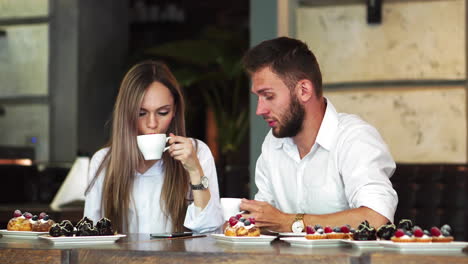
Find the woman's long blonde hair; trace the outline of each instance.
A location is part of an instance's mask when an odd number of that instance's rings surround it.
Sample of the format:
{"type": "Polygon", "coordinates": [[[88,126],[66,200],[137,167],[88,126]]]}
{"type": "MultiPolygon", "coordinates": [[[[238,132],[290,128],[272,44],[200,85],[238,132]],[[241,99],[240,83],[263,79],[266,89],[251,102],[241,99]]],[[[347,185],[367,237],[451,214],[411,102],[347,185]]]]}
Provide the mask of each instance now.
{"type": "MultiPolygon", "coordinates": [[[[106,168],[105,177],[102,192],[102,208],[104,216],[111,220],[116,230],[126,232],[129,224],[128,213],[137,169],[144,159],[137,145],[136,138],[138,134],[137,121],[142,101],[147,88],[154,82],[160,82],[169,89],[174,99],[175,115],[167,131],[180,136],[186,136],[184,115],[185,107],[183,95],[179,85],[172,73],[164,63],[153,61],[145,61],[132,67],[125,76],[121,84],[114,108],[113,114],[112,133],[108,145],[110,149],[105,157],[88,189],[92,186],[102,169],[106,168]]],[[[172,220],[174,232],[184,230],[183,224],[187,207],[187,193],[189,189],[189,175],[180,162],[173,159],[166,151],[162,157],[165,173],[160,202],[164,215],[172,220]]]]}

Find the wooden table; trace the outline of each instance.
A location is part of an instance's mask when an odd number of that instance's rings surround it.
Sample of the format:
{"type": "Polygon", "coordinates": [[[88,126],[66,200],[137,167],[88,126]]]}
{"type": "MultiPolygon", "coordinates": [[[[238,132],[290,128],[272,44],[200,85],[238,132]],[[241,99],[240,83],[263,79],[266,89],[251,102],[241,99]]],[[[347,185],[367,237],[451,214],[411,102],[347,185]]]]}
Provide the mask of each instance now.
{"type": "Polygon", "coordinates": [[[292,246],[283,241],[277,240],[268,245],[238,245],[218,242],[211,237],[193,238],[159,239],[149,239],[149,234],[131,234],[113,244],[93,245],[77,245],[55,246],[47,241],[40,239],[23,239],[4,237],[0,239],[0,263],[58,263],[69,264],[95,263],[114,264],[123,263],[127,264],[140,263],[248,263],[264,264],[289,263],[357,263],[361,264],[386,263],[428,263],[432,264],[439,263],[468,263],[468,252],[441,252],[407,253],[396,251],[357,249],[349,247],[315,248],[307,248],[292,246]]]}

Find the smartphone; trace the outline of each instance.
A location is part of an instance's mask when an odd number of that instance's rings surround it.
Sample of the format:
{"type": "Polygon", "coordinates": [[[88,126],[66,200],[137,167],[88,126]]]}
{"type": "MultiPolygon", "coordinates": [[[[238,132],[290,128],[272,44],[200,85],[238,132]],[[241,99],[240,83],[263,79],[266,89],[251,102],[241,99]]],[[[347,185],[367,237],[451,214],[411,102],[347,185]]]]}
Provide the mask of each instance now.
{"type": "Polygon", "coordinates": [[[150,236],[152,238],[170,238],[181,237],[192,236],[193,234],[193,232],[176,232],[174,233],[151,233],[150,236]]]}

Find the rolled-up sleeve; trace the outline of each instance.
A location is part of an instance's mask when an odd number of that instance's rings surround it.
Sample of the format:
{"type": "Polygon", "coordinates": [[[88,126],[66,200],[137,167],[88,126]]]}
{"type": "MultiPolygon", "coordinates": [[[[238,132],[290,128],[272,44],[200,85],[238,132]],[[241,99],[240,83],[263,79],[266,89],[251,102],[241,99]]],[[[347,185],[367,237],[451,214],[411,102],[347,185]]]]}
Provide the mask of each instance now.
{"type": "Polygon", "coordinates": [[[184,226],[196,233],[208,233],[217,231],[223,223],[222,210],[221,211],[219,192],[216,169],[214,160],[210,150],[206,144],[198,140],[198,148],[197,155],[204,174],[209,180],[210,200],[204,209],[200,211],[193,203],[188,206],[184,224],[184,226]]]}
{"type": "Polygon", "coordinates": [[[395,170],[395,163],[386,145],[376,129],[368,125],[362,125],[354,129],[341,144],[341,150],[339,154],[340,172],[344,183],[345,193],[351,208],[364,207],[368,207],[393,222],[398,200],[397,192],[393,188],[390,178],[395,170]]]}

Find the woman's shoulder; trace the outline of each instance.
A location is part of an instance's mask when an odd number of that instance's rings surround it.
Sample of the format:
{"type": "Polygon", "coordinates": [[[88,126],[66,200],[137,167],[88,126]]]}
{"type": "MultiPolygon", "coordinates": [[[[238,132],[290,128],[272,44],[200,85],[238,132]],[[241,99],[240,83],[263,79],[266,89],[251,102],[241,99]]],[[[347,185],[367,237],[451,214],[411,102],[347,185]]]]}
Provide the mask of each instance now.
{"type": "Polygon", "coordinates": [[[100,164],[102,162],[106,155],[109,151],[109,147],[106,147],[99,150],[92,156],[91,163],[94,164],[100,164]]]}

